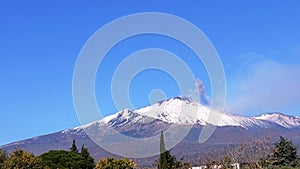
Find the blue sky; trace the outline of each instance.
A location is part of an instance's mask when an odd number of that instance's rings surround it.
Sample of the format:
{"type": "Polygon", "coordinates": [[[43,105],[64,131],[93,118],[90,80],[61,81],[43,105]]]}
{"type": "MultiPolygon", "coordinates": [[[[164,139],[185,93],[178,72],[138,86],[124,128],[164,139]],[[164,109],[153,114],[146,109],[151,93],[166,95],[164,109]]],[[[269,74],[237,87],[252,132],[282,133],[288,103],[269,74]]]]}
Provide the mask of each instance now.
{"type": "MultiPolygon", "coordinates": [[[[278,111],[292,115],[300,115],[300,40],[300,1],[295,1],[203,1],[156,1],[132,0],[118,1],[109,1],[64,1],[12,1],[2,2],[0,6],[0,39],[1,51],[0,74],[1,79],[0,88],[0,110],[1,118],[0,145],[26,138],[74,127],[79,125],[72,99],[72,82],[73,70],[80,51],[84,44],[93,33],[106,24],[120,17],[139,12],[162,12],[176,15],[191,22],[204,32],[214,45],[222,61],[227,79],[227,102],[226,110],[233,113],[245,115],[257,115],[264,112],[278,111]]],[[[115,113],[115,109],[110,94],[110,85],[109,81],[118,63],[132,52],[145,48],[160,48],[171,51],[181,57],[190,67],[197,78],[202,80],[206,88],[206,92],[210,96],[210,87],[208,75],[202,64],[189,49],[177,41],[166,37],[151,35],[132,37],[114,47],[106,56],[98,71],[95,90],[100,108],[104,115],[115,113]]],[[[175,81],[168,75],[158,71],[150,70],[140,73],[132,82],[129,95],[135,107],[141,107],[149,104],[148,97],[152,89],[161,88],[169,98],[179,94],[175,81]]]]}

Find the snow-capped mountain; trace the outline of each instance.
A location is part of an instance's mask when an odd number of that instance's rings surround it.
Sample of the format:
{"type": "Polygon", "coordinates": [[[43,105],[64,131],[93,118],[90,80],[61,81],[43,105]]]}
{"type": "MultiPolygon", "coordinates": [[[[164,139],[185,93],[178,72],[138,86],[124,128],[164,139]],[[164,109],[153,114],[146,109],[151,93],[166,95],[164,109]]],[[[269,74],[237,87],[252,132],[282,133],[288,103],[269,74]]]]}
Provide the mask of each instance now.
{"type": "Polygon", "coordinates": [[[300,125],[300,118],[298,117],[285,115],[281,113],[265,113],[267,114],[263,114],[259,116],[254,117],[257,119],[262,120],[263,120],[275,123],[287,128],[299,127],[300,125]]]}
{"type": "Polygon", "coordinates": [[[246,117],[224,113],[218,111],[214,109],[204,106],[196,101],[183,97],[175,97],[168,100],[160,102],[150,106],[139,109],[135,111],[139,114],[161,120],[168,123],[185,124],[198,124],[203,125],[226,126],[238,126],[246,128],[250,126],[256,125],[266,127],[270,124],[252,117],[246,117]]]}
{"type": "MultiPolygon", "coordinates": [[[[211,108],[205,106],[191,99],[185,97],[181,97],[177,96],[179,97],[174,97],[168,100],[161,101],[149,106],[144,107],[136,110],[130,110],[128,109],[122,110],[112,115],[106,117],[94,123],[101,125],[108,124],[109,126],[118,127],[130,123],[148,123],[152,120],[160,120],[166,123],[170,124],[193,125],[198,125],[229,126],[237,126],[245,128],[257,127],[261,128],[265,128],[272,127],[275,125],[279,125],[286,128],[290,128],[300,126],[300,118],[298,117],[290,116],[278,113],[274,113],[264,114],[260,116],[248,117],[226,113],[223,113],[211,108]]],[[[94,124],[92,122],[91,124],[85,125],[77,128],[85,128],[94,124]]]]}
{"type": "MultiPolygon", "coordinates": [[[[94,134],[100,137],[104,137],[110,139],[115,136],[110,129],[115,129],[122,134],[128,136],[135,138],[145,138],[158,135],[162,131],[167,129],[171,126],[180,127],[190,125],[191,129],[184,139],[180,143],[180,144],[172,149],[173,153],[193,159],[198,158],[199,154],[212,150],[219,146],[222,147],[236,143],[241,140],[269,138],[273,141],[277,141],[280,135],[293,140],[298,145],[300,145],[300,118],[298,117],[285,115],[280,113],[273,113],[263,114],[259,116],[252,117],[248,117],[220,112],[212,108],[207,107],[195,101],[185,97],[175,97],[135,110],[125,109],[95,122],[74,128],[65,130],[51,134],[35,137],[30,139],[24,140],[1,146],[0,148],[10,151],[14,151],[16,147],[22,148],[38,155],[51,149],[68,149],[73,139],[80,145],[84,144],[95,158],[105,157],[115,155],[96,145],[86,132],[94,134]],[[216,126],[216,129],[212,136],[203,144],[199,144],[199,136],[204,126],[216,126]]],[[[120,139],[114,142],[115,145],[126,145],[133,149],[135,147],[120,139]]],[[[146,161],[140,161],[143,165],[146,161]]]]}

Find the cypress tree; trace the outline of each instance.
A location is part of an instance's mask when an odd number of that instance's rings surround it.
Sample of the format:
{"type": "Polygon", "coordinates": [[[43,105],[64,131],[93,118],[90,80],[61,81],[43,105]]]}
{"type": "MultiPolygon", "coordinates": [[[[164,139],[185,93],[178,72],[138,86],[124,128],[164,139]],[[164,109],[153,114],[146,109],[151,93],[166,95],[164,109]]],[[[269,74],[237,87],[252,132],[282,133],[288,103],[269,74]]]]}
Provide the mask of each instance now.
{"type": "Polygon", "coordinates": [[[163,132],[161,132],[160,141],[160,155],[158,163],[158,169],[163,169],[186,168],[191,168],[190,164],[183,161],[183,159],[179,161],[177,160],[175,156],[171,155],[170,150],[166,150],[165,145],[164,137],[163,132]]]}
{"type": "Polygon", "coordinates": [[[164,139],[163,131],[161,132],[160,141],[160,154],[158,166],[158,169],[166,169],[167,167],[167,159],[164,139]]]}
{"type": "Polygon", "coordinates": [[[70,149],[71,152],[78,154],[78,150],[76,145],[75,138],[72,143],[72,145],[70,149]]]}

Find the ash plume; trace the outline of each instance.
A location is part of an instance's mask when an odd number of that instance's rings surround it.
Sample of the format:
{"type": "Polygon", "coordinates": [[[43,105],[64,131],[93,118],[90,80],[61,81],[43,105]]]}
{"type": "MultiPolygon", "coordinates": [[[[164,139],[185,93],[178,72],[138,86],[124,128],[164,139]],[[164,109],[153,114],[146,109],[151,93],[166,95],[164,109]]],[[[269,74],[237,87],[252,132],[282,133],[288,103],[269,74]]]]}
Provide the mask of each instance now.
{"type": "Polygon", "coordinates": [[[203,83],[200,79],[197,79],[195,82],[195,88],[196,86],[195,92],[199,97],[200,103],[202,103],[202,104],[207,106],[210,105],[209,97],[207,96],[205,91],[205,87],[203,83]]]}

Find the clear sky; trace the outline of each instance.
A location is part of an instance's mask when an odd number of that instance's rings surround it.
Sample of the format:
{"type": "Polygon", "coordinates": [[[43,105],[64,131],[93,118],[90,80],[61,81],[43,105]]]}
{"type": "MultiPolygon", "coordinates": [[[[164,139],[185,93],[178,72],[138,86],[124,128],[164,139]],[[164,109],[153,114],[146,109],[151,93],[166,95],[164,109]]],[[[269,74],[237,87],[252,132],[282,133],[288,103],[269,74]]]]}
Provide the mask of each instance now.
{"type": "MultiPolygon", "coordinates": [[[[72,99],[72,82],[73,70],[80,51],[84,44],[93,33],[106,24],[120,17],[139,12],[162,12],[176,15],[191,22],[204,32],[214,45],[222,61],[227,79],[227,94],[226,111],[233,113],[251,116],[267,112],[279,111],[287,114],[300,116],[300,9],[300,4],[298,0],[286,1],[260,0],[244,1],[237,0],[227,1],[203,1],[199,0],[185,1],[169,0],[163,1],[145,0],[75,1],[55,1],[3,1],[0,5],[0,45],[1,57],[0,68],[0,112],[1,116],[0,145],[35,136],[54,132],[79,125],[72,99]]],[[[96,90],[97,100],[105,116],[116,112],[110,93],[110,83],[111,77],[116,67],[126,56],[135,51],[146,48],[160,48],[171,51],[181,57],[189,66],[197,78],[203,81],[208,95],[210,95],[210,86],[207,72],[189,49],[177,41],[165,37],[152,35],[146,35],[130,38],[114,47],[106,56],[98,71],[96,82],[96,90]]],[[[148,97],[152,89],[161,88],[168,98],[179,94],[175,81],[165,73],[153,70],[149,70],[141,73],[134,78],[130,87],[130,97],[136,108],[141,107],[149,104],[148,97]]]]}

